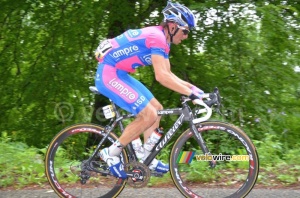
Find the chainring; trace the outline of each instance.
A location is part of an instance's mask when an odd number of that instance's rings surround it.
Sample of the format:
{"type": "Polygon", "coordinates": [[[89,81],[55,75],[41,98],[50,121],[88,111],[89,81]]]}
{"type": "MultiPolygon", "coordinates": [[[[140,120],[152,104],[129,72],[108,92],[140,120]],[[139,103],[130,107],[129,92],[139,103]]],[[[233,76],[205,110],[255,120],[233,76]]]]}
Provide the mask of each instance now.
{"type": "Polygon", "coordinates": [[[139,162],[131,162],[126,164],[125,164],[124,168],[128,174],[132,174],[130,175],[132,176],[128,175],[128,179],[127,184],[132,187],[135,188],[140,188],[145,187],[148,183],[150,179],[150,175],[151,176],[149,168],[145,165],[139,162]]]}

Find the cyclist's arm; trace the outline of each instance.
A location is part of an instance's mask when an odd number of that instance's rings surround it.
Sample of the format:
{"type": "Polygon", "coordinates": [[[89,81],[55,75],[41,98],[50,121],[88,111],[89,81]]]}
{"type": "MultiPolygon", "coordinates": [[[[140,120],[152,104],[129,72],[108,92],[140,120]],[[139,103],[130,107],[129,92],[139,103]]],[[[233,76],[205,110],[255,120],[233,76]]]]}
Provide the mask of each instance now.
{"type": "Polygon", "coordinates": [[[170,68],[170,64],[169,60],[160,55],[154,55],[156,54],[152,55],[152,62],[155,74],[155,77],[158,82],[164,86],[168,88],[181,94],[187,95],[188,96],[192,93],[190,87],[190,83],[188,83],[180,79],[174,74],[171,72],[170,68]]]}
{"type": "Polygon", "coordinates": [[[174,76],[174,77],[178,79],[181,83],[182,84],[185,86],[190,87],[188,88],[193,88],[191,87],[195,85],[190,84],[190,83],[183,80],[178,77],[173,73],[171,72],[174,76]]]}
{"type": "MultiPolygon", "coordinates": [[[[172,76],[173,74],[175,78],[178,78],[176,79],[182,83],[180,84],[184,84],[182,85],[189,87],[191,89],[194,85],[188,82],[181,79],[177,76],[169,69],[172,74],[172,76]]],[[[169,59],[164,59],[167,61],[167,65],[171,66],[169,65],[171,65],[169,61],[169,59]]]]}

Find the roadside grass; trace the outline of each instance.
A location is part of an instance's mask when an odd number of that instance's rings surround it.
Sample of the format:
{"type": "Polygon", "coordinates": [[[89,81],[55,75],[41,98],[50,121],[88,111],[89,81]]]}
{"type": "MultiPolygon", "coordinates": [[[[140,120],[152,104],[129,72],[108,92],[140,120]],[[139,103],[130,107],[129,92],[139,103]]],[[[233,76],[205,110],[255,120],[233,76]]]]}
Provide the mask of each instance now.
{"type": "MultiPolygon", "coordinates": [[[[0,190],[5,190],[5,188],[15,188],[20,189],[30,185],[34,185],[42,188],[47,185],[47,181],[44,168],[44,155],[47,148],[41,149],[27,146],[26,144],[19,142],[14,142],[6,135],[3,132],[0,141],[0,190]]],[[[300,151],[299,147],[295,147],[295,149],[287,150],[285,151],[284,155],[277,154],[280,148],[277,143],[272,141],[272,144],[268,144],[256,141],[258,151],[260,160],[260,171],[257,183],[258,186],[262,186],[270,188],[287,188],[291,186],[298,186],[300,189],[300,162],[298,158],[300,151]]],[[[167,173],[162,178],[158,177],[151,177],[148,187],[167,187],[174,186],[173,182],[169,173],[167,173]]],[[[198,173],[192,174],[194,183],[195,182],[203,183],[204,185],[214,183],[215,178],[210,176],[205,170],[200,170],[202,177],[197,177],[198,173]]],[[[160,158],[166,158],[164,161],[166,162],[167,156],[166,152],[161,154],[160,158]]],[[[226,184],[226,179],[229,178],[228,175],[224,174],[223,180],[226,184]]],[[[191,166],[191,170],[197,168],[192,166],[197,166],[196,163],[188,165],[191,166]]],[[[61,159],[63,162],[65,159],[61,159]]]]}

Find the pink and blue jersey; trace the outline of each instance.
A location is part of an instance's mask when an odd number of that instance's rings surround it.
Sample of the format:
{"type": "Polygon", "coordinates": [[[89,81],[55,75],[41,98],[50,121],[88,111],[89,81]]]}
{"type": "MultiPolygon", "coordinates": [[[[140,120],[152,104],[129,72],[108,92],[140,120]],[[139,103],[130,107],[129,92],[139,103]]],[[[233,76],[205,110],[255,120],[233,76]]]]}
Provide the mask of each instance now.
{"type": "Polygon", "coordinates": [[[128,74],[134,72],[137,67],[152,65],[151,55],[160,55],[167,59],[169,58],[170,47],[166,40],[162,26],[152,26],[147,28],[129,30],[118,36],[112,39],[109,39],[99,45],[96,52],[96,57],[99,62],[96,78],[96,86],[101,93],[113,101],[122,108],[134,114],[137,114],[142,111],[152,98],[154,97],[150,91],[141,83],[128,74]]]}

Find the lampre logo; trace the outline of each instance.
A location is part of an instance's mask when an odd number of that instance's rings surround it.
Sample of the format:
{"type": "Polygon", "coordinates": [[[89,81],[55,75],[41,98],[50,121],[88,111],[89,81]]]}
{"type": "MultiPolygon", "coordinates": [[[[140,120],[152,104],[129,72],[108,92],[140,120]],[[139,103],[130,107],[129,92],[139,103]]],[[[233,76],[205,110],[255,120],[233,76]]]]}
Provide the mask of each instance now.
{"type": "Polygon", "coordinates": [[[125,36],[122,34],[118,36],[117,35],[116,39],[121,39],[125,36]]]}
{"type": "Polygon", "coordinates": [[[139,50],[138,46],[134,45],[123,49],[121,49],[116,51],[111,55],[115,58],[118,58],[124,56],[130,56],[128,55],[134,52],[137,52],[139,50]]]}
{"type": "Polygon", "coordinates": [[[130,91],[116,80],[116,78],[113,78],[110,82],[109,80],[109,85],[110,85],[116,89],[122,97],[124,96],[129,99],[132,100],[134,100],[136,97],[135,93],[134,93],[130,91]]]}
{"type": "Polygon", "coordinates": [[[152,63],[151,54],[149,54],[142,57],[142,59],[149,65],[153,64],[152,63]]]}
{"type": "Polygon", "coordinates": [[[141,30],[129,30],[128,32],[128,36],[132,38],[135,38],[139,36],[142,32],[141,30]]]}

